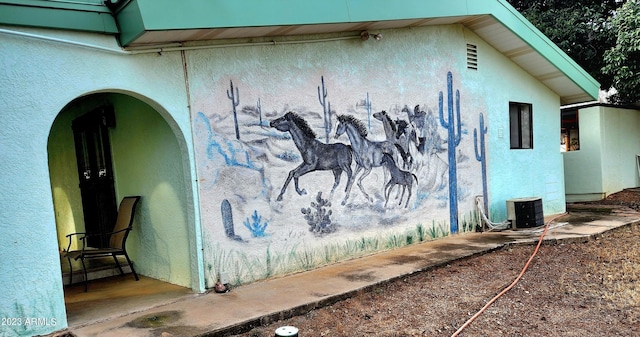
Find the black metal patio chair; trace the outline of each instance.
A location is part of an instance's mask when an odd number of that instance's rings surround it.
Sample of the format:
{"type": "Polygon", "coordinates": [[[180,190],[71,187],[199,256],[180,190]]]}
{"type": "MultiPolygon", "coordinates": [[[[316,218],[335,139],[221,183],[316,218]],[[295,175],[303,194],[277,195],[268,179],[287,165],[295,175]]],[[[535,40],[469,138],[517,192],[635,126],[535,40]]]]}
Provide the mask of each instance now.
{"type": "Polygon", "coordinates": [[[69,261],[70,269],[70,285],[72,282],[73,268],[71,260],[81,260],[84,274],[85,293],[88,289],[88,284],[87,271],[85,263],[86,259],[107,257],[112,256],[122,276],[124,273],[117,256],[124,256],[137,282],[139,278],[127,253],[126,248],[126,241],[129,234],[132,229],[136,207],[140,199],[140,196],[128,196],[123,198],[119,206],[117,218],[113,231],[109,233],[101,234],[104,236],[109,236],[109,243],[108,247],[102,248],[95,248],[87,247],[87,238],[93,236],[101,236],[100,234],[93,235],[89,235],[85,233],[74,233],[66,235],[69,239],[69,243],[65,255],[69,261]],[[73,239],[76,235],[82,244],[82,249],[70,251],[73,239]]]}

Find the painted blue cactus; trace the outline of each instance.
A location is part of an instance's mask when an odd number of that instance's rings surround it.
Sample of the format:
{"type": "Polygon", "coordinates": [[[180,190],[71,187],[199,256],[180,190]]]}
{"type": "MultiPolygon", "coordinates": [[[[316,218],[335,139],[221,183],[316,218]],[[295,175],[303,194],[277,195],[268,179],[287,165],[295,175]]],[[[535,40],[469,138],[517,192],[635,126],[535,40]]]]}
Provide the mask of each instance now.
{"type": "Polygon", "coordinates": [[[454,117],[454,105],[452,72],[447,72],[447,104],[448,120],[445,119],[443,108],[443,91],[439,92],[439,118],[441,126],[448,130],[448,147],[449,179],[449,193],[450,215],[450,232],[453,234],[458,232],[458,216],[457,183],[457,174],[456,147],[460,144],[461,138],[460,103],[460,95],[457,89],[455,93],[455,106],[456,114],[454,117]]]}
{"type": "Polygon", "coordinates": [[[239,90],[236,86],[236,89],[234,93],[234,88],[232,80],[230,80],[230,90],[231,91],[227,90],[227,95],[228,97],[232,102],[233,113],[234,119],[236,138],[238,140],[240,140],[239,128],[238,123],[236,108],[239,104],[239,90]]]}
{"type": "Polygon", "coordinates": [[[268,222],[262,220],[262,216],[258,215],[257,209],[253,213],[250,220],[248,217],[244,222],[244,226],[251,232],[252,237],[256,238],[261,237],[265,237],[266,235],[265,230],[268,225],[268,222]]]}
{"type": "Polygon", "coordinates": [[[485,214],[488,214],[488,200],[487,177],[486,159],[485,144],[485,136],[487,133],[487,128],[484,124],[484,118],[482,112],[479,115],[479,122],[480,144],[479,142],[480,152],[478,149],[478,129],[474,129],[474,146],[476,159],[481,162],[482,172],[483,195],[484,209],[485,214]]]}

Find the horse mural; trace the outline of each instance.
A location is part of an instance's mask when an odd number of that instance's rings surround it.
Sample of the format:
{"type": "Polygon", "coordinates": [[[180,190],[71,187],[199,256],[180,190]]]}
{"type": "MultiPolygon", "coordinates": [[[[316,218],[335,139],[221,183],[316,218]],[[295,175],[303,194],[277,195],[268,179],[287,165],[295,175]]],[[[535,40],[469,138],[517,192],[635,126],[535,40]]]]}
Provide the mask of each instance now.
{"type": "Polygon", "coordinates": [[[418,179],[416,175],[408,171],[401,170],[396,164],[392,157],[388,154],[383,154],[382,165],[387,168],[391,177],[389,181],[385,186],[385,208],[388,202],[390,193],[395,186],[400,186],[400,190],[402,191],[398,205],[401,205],[406,190],[408,190],[408,194],[405,206],[403,207],[407,208],[412,194],[413,183],[414,179],[418,184],[418,179]]]}
{"type": "Polygon", "coordinates": [[[386,154],[396,157],[398,150],[393,142],[385,141],[371,141],[366,138],[368,133],[366,127],[362,122],[351,115],[341,115],[337,117],[339,123],[334,137],[337,138],[346,132],[349,139],[355,155],[355,160],[357,165],[354,177],[357,176],[360,171],[364,169],[364,171],[358,179],[358,186],[365,197],[371,202],[373,201],[362,185],[362,180],[368,176],[373,168],[382,166],[383,155],[386,154]]]}
{"type": "Polygon", "coordinates": [[[374,118],[382,122],[387,141],[391,142],[399,146],[399,152],[402,157],[403,163],[403,167],[410,169],[413,161],[409,148],[412,144],[417,144],[417,139],[415,131],[413,129],[411,124],[406,121],[402,120],[393,121],[386,111],[384,111],[373,113],[374,118]]]}
{"type": "Polygon", "coordinates": [[[315,132],[312,130],[304,119],[294,112],[288,112],[282,117],[275,119],[270,122],[270,126],[275,128],[280,131],[290,133],[295,144],[301,154],[303,161],[299,166],[290,171],[277,199],[277,201],[281,201],[288,185],[293,177],[296,191],[300,196],[306,194],[306,189],[299,189],[298,178],[308,173],[319,170],[331,170],[334,175],[334,184],[331,191],[331,196],[339,184],[342,172],[346,172],[348,180],[345,190],[346,194],[342,203],[345,204],[349,194],[354,176],[351,169],[352,157],[352,150],[350,146],[342,143],[326,144],[317,140],[315,132]]]}

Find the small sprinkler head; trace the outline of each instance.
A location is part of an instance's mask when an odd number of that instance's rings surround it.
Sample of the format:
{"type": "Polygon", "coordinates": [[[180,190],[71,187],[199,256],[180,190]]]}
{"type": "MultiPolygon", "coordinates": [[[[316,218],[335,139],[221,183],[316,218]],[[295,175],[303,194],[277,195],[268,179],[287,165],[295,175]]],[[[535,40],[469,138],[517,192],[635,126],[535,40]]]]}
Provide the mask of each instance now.
{"type": "Polygon", "coordinates": [[[291,326],[282,326],[284,327],[279,327],[275,332],[275,337],[298,337],[298,328],[291,326]]]}

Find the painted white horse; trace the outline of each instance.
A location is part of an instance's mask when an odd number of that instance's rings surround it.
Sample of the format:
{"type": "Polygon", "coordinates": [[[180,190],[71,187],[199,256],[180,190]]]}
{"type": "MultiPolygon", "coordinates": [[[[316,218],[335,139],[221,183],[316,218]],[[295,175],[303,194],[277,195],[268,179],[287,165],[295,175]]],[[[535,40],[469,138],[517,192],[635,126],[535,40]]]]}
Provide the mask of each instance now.
{"type": "MultiPolygon", "coordinates": [[[[351,143],[357,167],[353,176],[354,179],[362,169],[364,170],[358,181],[358,186],[365,197],[371,202],[373,201],[362,185],[362,180],[368,176],[374,167],[380,167],[382,164],[383,155],[388,154],[395,158],[398,150],[393,142],[385,141],[371,141],[366,138],[368,133],[366,127],[362,122],[351,115],[341,115],[337,117],[339,121],[335,135],[336,138],[345,133],[346,133],[351,143]]],[[[383,187],[383,195],[384,193],[384,185],[383,187]]]]}
{"type": "MultiPolygon", "coordinates": [[[[384,111],[374,113],[372,117],[382,122],[387,142],[388,141],[397,145],[398,151],[402,158],[404,168],[411,168],[412,160],[409,150],[409,146],[416,146],[417,139],[415,131],[409,122],[402,120],[393,121],[386,111],[384,111]]],[[[397,162],[401,158],[394,158],[397,162]]]]}

